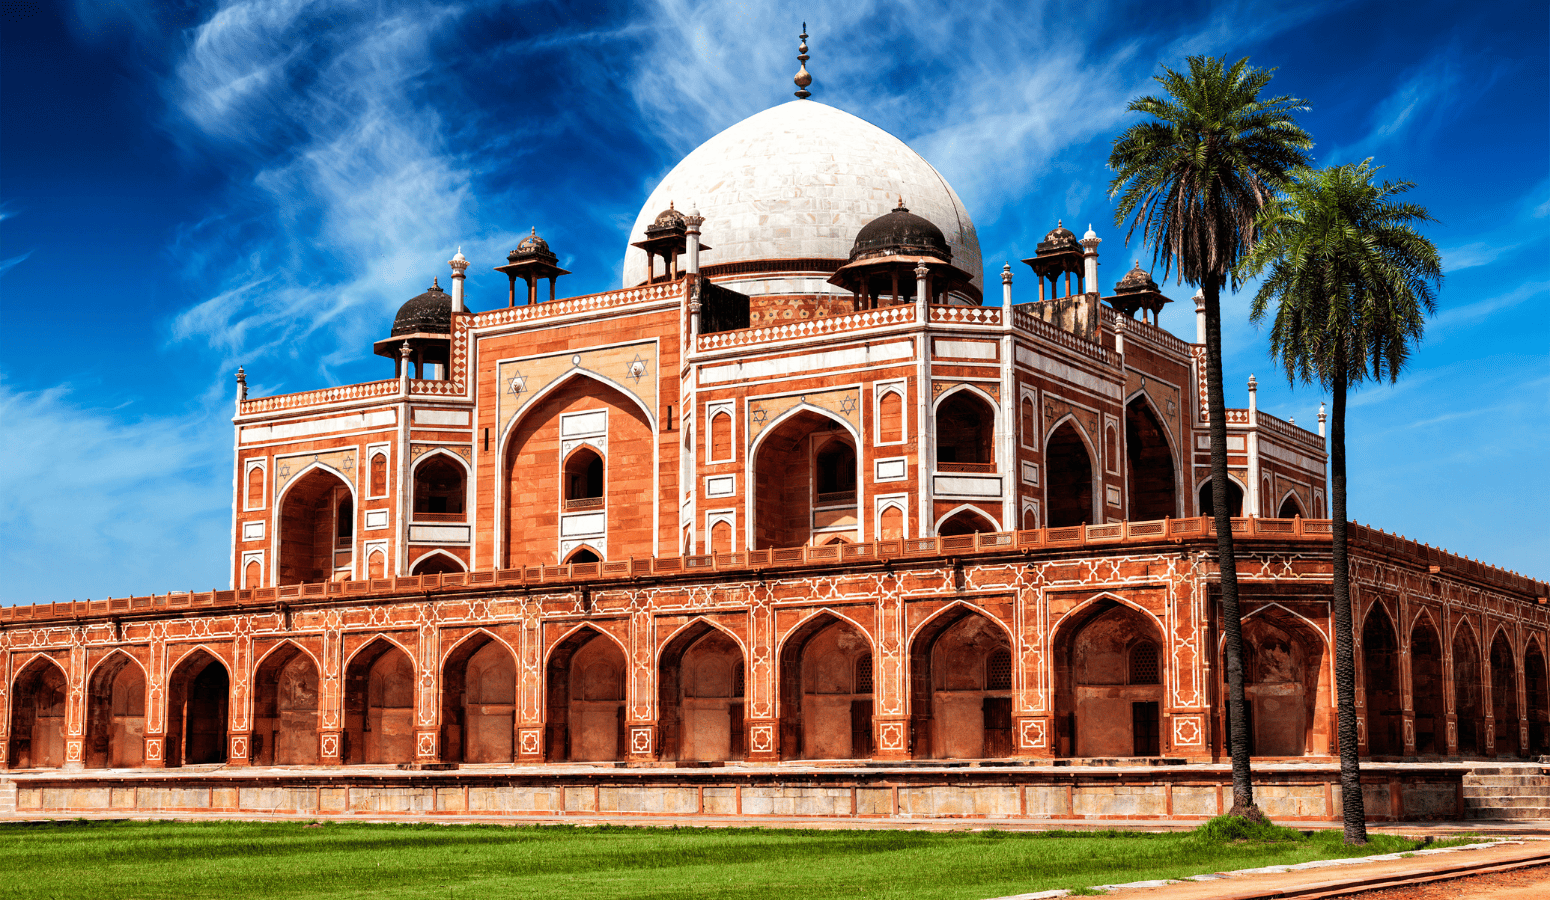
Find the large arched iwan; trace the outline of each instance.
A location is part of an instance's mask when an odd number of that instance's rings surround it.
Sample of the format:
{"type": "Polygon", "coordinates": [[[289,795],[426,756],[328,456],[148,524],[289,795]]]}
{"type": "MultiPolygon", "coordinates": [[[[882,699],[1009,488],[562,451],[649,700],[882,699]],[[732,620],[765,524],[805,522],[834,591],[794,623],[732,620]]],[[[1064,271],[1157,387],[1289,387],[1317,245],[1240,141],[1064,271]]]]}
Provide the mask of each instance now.
{"type": "MultiPolygon", "coordinates": [[[[647,557],[653,553],[652,506],[640,499],[654,495],[651,425],[638,404],[620,391],[592,377],[577,374],[525,409],[509,434],[505,447],[501,521],[503,567],[558,563],[560,520],[566,503],[562,452],[561,417],[564,413],[607,410],[609,453],[604,474],[609,553],[612,558],[647,557]]],[[[596,509],[571,513],[577,515],[596,515],[596,509]]]]}
{"type": "Polygon", "coordinates": [[[940,614],[922,626],[913,639],[910,652],[912,755],[917,759],[986,758],[1011,756],[1011,651],[1007,630],[984,614],[962,604],[940,614]]]}
{"type": "Polygon", "coordinates": [[[627,751],[625,695],[626,663],[623,651],[615,641],[590,626],[578,629],[561,640],[551,653],[546,668],[546,702],[547,758],[551,761],[615,761],[624,759],[627,751]]]}
{"type": "Polygon", "coordinates": [[[780,653],[780,746],[783,759],[843,759],[866,758],[872,754],[873,660],[869,639],[852,623],[825,611],[811,617],[786,638],[780,653]]]}
{"type": "Polygon", "coordinates": [[[709,761],[740,759],[746,755],[746,731],[744,693],[746,663],[739,643],[725,633],[701,619],[682,630],[661,651],[659,666],[659,726],[661,755],[664,760],[709,761]]]}

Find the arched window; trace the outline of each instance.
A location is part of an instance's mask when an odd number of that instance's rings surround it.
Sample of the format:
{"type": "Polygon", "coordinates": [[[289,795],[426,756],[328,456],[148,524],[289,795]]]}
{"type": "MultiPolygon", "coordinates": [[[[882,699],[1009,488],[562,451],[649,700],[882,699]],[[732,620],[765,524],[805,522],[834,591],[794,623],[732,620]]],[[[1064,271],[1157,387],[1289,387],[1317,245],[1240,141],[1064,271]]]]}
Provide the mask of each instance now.
{"type": "Polygon", "coordinates": [[[256,559],[248,562],[244,568],[244,572],[242,588],[246,590],[251,590],[261,587],[261,565],[256,559]]]}
{"type": "Polygon", "coordinates": [[[733,548],[732,543],[733,536],[731,523],[725,520],[716,522],[711,528],[711,553],[731,553],[733,548]]]}
{"type": "Polygon", "coordinates": [[[265,471],[262,466],[253,466],[248,470],[247,479],[247,494],[245,506],[248,509],[258,509],[264,506],[264,491],[265,471]]]}
{"type": "Polygon", "coordinates": [[[567,557],[565,562],[571,564],[598,563],[601,559],[595,551],[587,547],[581,547],[576,550],[567,557]]]}
{"type": "Polygon", "coordinates": [[[879,538],[885,540],[895,540],[904,538],[904,515],[902,509],[897,506],[888,506],[881,513],[879,523],[879,538]]]}
{"type": "Polygon", "coordinates": [[[385,577],[385,554],[379,551],[371,554],[368,560],[368,578],[381,578],[385,577]]]}
{"type": "Polygon", "coordinates": [[[1094,468],[1086,445],[1070,420],[1057,427],[1048,442],[1045,453],[1046,475],[1045,483],[1047,525],[1053,529],[1093,522],[1094,468]]]}
{"type": "Polygon", "coordinates": [[[416,519],[430,521],[463,521],[465,514],[465,478],[463,468],[442,455],[437,454],[416,467],[414,473],[414,515],[416,519]]]}
{"type": "Polygon", "coordinates": [[[987,517],[971,510],[965,509],[959,511],[942,523],[938,530],[939,535],[944,536],[964,535],[984,532],[988,533],[996,530],[995,526],[987,517]]]}
{"type": "Polygon", "coordinates": [[[1132,646],[1129,653],[1127,683],[1134,685],[1149,685],[1160,684],[1160,671],[1158,647],[1155,643],[1143,640],[1132,646]]]}
{"type": "MultiPolygon", "coordinates": [[[[1232,517],[1238,517],[1242,516],[1243,490],[1235,481],[1229,479],[1227,483],[1228,497],[1228,508],[1232,517]]],[[[1214,517],[1213,491],[1211,482],[1208,481],[1201,486],[1199,494],[1199,503],[1200,515],[1204,517],[1214,517]]]]}
{"type": "Polygon", "coordinates": [[[353,502],[347,495],[339,503],[336,521],[336,546],[342,549],[350,548],[353,538],[353,531],[354,519],[353,502]]]}
{"type": "Polygon", "coordinates": [[[370,484],[369,488],[371,496],[381,496],[386,495],[388,488],[388,481],[387,458],[385,454],[379,453],[372,456],[370,464],[370,484]]]}
{"type": "Polygon", "coordinates": [[[1029,506],[1023,509],[1022,522],[1022,528],[1025,530],[1031,530],[1039,528],[1037,507],[1029,506]]]}
{"type": "Polygon", "coordinates": [[[1105,429],[1105,464],[1107,469],[1111,471],[1115,470],[1118,455],[1117,444],[1117,436],[1116,429],[1110,426],[1105,429]]]}
{"type": "Polygon", "coordinates": [[[1290,494],[1283,500],[1276,517],[1285,519],[1301,517],[1305,517],[1297,498],[1295,494],[1290,494]]]}
{"type": "Polygon", "coordinates": [[[977,472],[994,472],[992,445],[994,429],[994,413],[988,404],[968,390],[959,390],[938,406],[936,416],[937,467],[946,471],[977,472]]]}
{"type": "Polygon", "coordinates": [[[898,443],[903,441],[903,396],[897,391],[887,391],[878,400],[878,443],[898,443]]]}
{"type": "Polygon", "coordinates": [[[565,506],[567,510],[601,508],[604,504],[604,465],[602,457],[589,447],[580,447],[566,460],[564,472],[565,490],[565,506]]]}
{"type": "Polygon", "coordinates": [[[818,504],[854,503],[855,499],[856,477],[856,458],[854,449],[845,440],[833,439],[822,446],[815,458],[815,482],[818,504]]]}
{"type": "Polygon", "coordinates": [[[734,456],[732,449],[732,419],[730,415],[724,412],[717,412],[711,416],[709,427],[710,447],[710,461],[717,461],[732,460],[734,456]]]}

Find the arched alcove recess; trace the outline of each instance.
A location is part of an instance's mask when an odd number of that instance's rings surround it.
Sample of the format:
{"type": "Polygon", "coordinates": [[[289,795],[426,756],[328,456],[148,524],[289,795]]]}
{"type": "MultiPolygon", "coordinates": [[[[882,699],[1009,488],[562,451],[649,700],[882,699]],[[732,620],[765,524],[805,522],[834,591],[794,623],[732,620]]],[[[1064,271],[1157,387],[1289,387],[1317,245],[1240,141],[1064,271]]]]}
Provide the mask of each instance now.
{"type": "Polygon", "coordinates": [[[244,566],[243,575],[242,589],[247,590],[262,588],[262,566],[257,560],[251,560],[244,566]]]}
{"type": "Polygon", "coordinates": [[[1498,757],[1520,755],[1519,738],[1519,704],[1516,659],[1505,633],[1499,630],[1493,640],[1490,653],[1490,672],[1492,688],[1492,708],[1495,730],[1495,752],[1498,757]]]}
{"type": "Polygon", "coordinates": [[[871,757],[872,749],[872,658],[870,642],[854,624],[827,613],[819,613],[800,626],[783,644],[780,655],[780,698],[781,756],[787,759],[846,759],[871,757]]]}
{"type": "Polygon", "coordinates": [[[995,425],[994,408],[974,391],[963,389],[950,394],[937,406],[935,416],[935,436],[937,468],[942,471],[975,472],[995,472],[995,460],[993,448],[995,425]]]}
{"type": "MultiPolygon", "coordinates": [[[[1242,513],[1243,497],[1243,489],[1237,482],[1229,478],[1227,484],[1229,513],[1234,517],[1240,517],[1242,513]]],[[[1201,516],[1210,518],[1214,515],[1213,491],[1211,486],[1211,482],[1208,478],[1200,487],[1198,493],[1198,506],[1201,516]]]]}
{"type": "Polygon", "coordinates": [[[245,505],[246,509],[261,509],[264,505],[265,469],[261,466],[254,466],[248,469],[247,478],[247,491],[245,505]]]}
{"type": "Polygon", "coordinates": [[[964,509],[958,511],[942,522],[938,529],[938,535],[943,536],[950,536],[980,533],[991,533],[997,530],[995,524],[984,515],[969,509],[964,509]]]}
{"type": "Polygon", "coordinates": [[[1415,737],[1415,750],[1417,755],[1438,756],[1445,752],[1445,714],[1443,694],[1444,687],[1442,646],[1438,634],[1429,617],[1423,616],[1418,618],[1412,628],[1410,640],[1410,664],[1415,737]]]}
{"type": "Polygon", "coordinates": [[[1457,748],[1459,756],[1479,756],[1484,750],[1484,721],[1481,659],[1477,642],[1470,627],[1465,625],[1458,628],[1453,641],[1453,684],[1457,730],[1457,748]]]}
{"type": "Polygon", "coordinates": [[[733,530],[730,522],[724,519],[715,522],[710,528],[710,553],[730,553],[733,549],[733,530]]]}
{"type": "Polygon", "coordinates": [[[516,662],[507,647],[487,634],[477,633],[456,646],[444,662],[442,682],[442,760],[448,762],[485,763],[511,762],[514,758],[516,713],[516,662]]]}
{"type": "Polygon", "coordinates": [[[286,488],[280,512],[280,544],[278,584],[318,583],[331,580],[337,570],[349,568],[351,563],[351,536],[353,532],[353,503],[350,489],[342,479],[325,469],[313,468],[286,488]]]}
{"type": "Polygon", "coordinates": [[[732,459],[734,455],[732,447],[732,418],[727,412],[718,412],[711,416],[709,424],[709,440],[710,448],[709,459],[713,461],[723,461],[732,459]]]}
{"type": "Polygon", "coordinates": [[[1173,453],[1164,429],[1150,403],[1139,395],[1127,405],[1125,414],[1127,473],[1130,521],[1155,520],[1177,516],[1176,466],[1173,453]]]}
{"type": "Polygon", "coordinates": [[[321,682],[317,666],[311,657],[294,644],[286,643],[271,651],[260,664],[254,680],[254,717],[251,750],[253,764],[258,765],[316,765],[319,761],[318,713],[321,682]]]}
{"type": "Polygon", "coordinates": [[[1288,494],[1283,500],[1277,512],[1277,518],[1287,519],[1300,517],[1307,518],[1306,514],[1302,508],[1300,503],[1295,494],[1288,494]]]}
{"type": "MultiPolygon", "coordinates": [[[[556,563],[560,538],[560,518],[565,506],[564,462],[569,455],[562,452],[561,417],[568,412],[607,411],[607,446],[618,449],[604,475],[602,504],[607,510],[608,552],[614,558],[653,556],[652,504],[639,501],[655,494],[654,437],[650,421],[639,403],[621,391],[589,375],[577,374],[529,405],[508,434],[504,448],[500,519],[502,568],[556,563]]],[[[582,509],[577,514],[596,515],[597,509],[582,509]]],[[[674,543],[669,530],[663,534],[665,544],[674,543]]]]}
{"type": "Polygon", "coordinates": [[[437,552],[429,554],[419,559],[412,567],[410,575],[434,575],[464,572],[465,568],[460,561],[446,553],[437,552]]]}
{"type": "Polygon", "coordinates": [[[130,768],[144,765],[146,682],[144,672],[138,662],[120,651],[97,665],[88,682],[86,728],[86,738],[84,748],[85,766],[95,768],[130,768]]]}
{"type": "Polygon", "coordinates": [[[1382,603],[1374,603],[1368,613],[1362,630],[1362,652],[1368,746],[1369,757],[1403,755],[1403,703],[1399,685],[1400,657],[1396,630],[1382,603]]]}
{"type": "Polygon", "coordinates": [[[413,520],[425,522],[466,522],[466,473],[464,467],[444,453],[436,452],[423,457],[415,466],[413,472],[413,520]]]}
{"type": "Polygon", "coordinates": [[[369,471],[369,489],[372,496],[383,496],[387,494],[388,488],[388,462],[386,453],[376,453],[371,456],[369,471]]]}
{"type": "Polygon", "coordinates": [[[627,735],[625,697],[626,662],[623,651],[615,641],[590,627],[577,630],[555,647],[550,656],[546,673],[547,697],[546,701],[547,757],[550,761],[615,761],[625,759],[627,752],[627,735]]]}
{"type": "Polygon", "coordinates": [[[1053,646],[1055,665],[1056,750],[1062,756],[1091,757],[1157,756],[1162,752],[1161,715],[1166,670],[1161,635],[1152,620],[1141,611],[1105,597],[1078,610],[1060,624],[1053,646]]]}
{"type": "Polygon", "coordinates": [[[413,661],[405,651],[386,639],[377,638],[355,655],[347,666],[345,684],[345,736],[344,759],[345,763],[392,764],[412,762],[414,755],[414,697],[416,681],[413,661]]]}
{"type": "Polygon", "coordinates": [[[1526,652],[1524,669],[1525,673],[1530,745],[1525,755],[1531,757],[1550,753],[1550,685],[1547,681],[1547,670],[1545,656],[1538,642],[1531,641],[1526,652]]]}
{"type": "Polygon", "coordinates": [[[381,578],[386,577],[386,556],[381,550],[370,554],[368,558],[367,572],[368,578],[381,578]]]}
{"type": "MultiPolygon", "coordinates": [[[[1299,757],[1326,746],[1332,732],[1331,707],[1331,686],[1324,662],[1325,641],[1309,624],[1280,608],[1272,607],[1252,615],[1243,622],[1245,693],[1249,709],[1251,752],[1260,757],[1299,757]]],[[[1225,656],[1219,669],[1224,677],[1219,696],[1227,696],[1225,656]]]]}
{"type": "Polygon", "coordinates": [[[562,562],[569,564],[584,564],[597,563],[602,561],[601,557],[594,549],[589,546],[582,546],[577,548],[566,557],[562,562]]]}
{"type": "Polygon", "coordinates": [[[1032,530],[1039,527],[1037,507],[1029,506],[1023,509],[1022,515],[1021,528],[1024,530],[1032,530]]]}
{"type": "Polygon", "coordinates": [[[760,438],[753,458],[755,549],[794,547],[809,543],[817,532],[847,529],[852,536],[857,525],[855,449],[849,434],[837,420],[805,409],[789,417],[760,438]]]}
{"type": "Polygon", "coordinates": [[[903,509],[896,505],[889,505],[882,510],[879,517],[879,529],[878,538],[882,540],[895,540],[902,539],[905,535],[905,518],[903,509]]]}
{"type": "Polygon", "coordinates": [[[885,391],[878,401],[878,440],[882,443],[898,443],[904,440],[903,394],[898,391],[885,391]]]}
{"type": "Polygon", "coordinates": [[[742,759],[746,754],[744,702],[745,662],[739,644],[725,633],[702,621],[687,627],[665,647],[660,657],[659,708],[662,759],[671,760],[721,760],[742,759]]]}
{"type": "Polygon", "coordinates": [[[564,461],[564,491],[565,509],[569,511],[604,508],[605,502],[605,464],[601,455],[589,446],[582,446],[575,449],[564,461]]]}
{"type": "Polygon", "coordinates": [[[1046,472],[1045,476],[1047,521],[1048,527],[1055,528],[1091,523],[1093,519],[1094,466],[1086,444],[1070,421],[1066,421],[1057,427],[1047,441],[1045,455],[1046,472]]]}
{"type": "Polygon", "coordinates": [[[1010,643],[1005,629],[985,615],[960,605],[927,622],[912,640],[910,658],[912,755],[916,758],[994,758],[1012,755],[1011,718],[1010,643]]]}
{"type": "Polygon", "coordinates": [[[11,768],[59,768],[65,763],[66,744],[65,740],[68,688],[65,672],[54,661],[38,656],[23,667],[12,684],[9,760],[11,768]]]}
{"type": "Polygon", "coordinates": [[[226,762],[230,685],[229,674],[224,664],[206,650],[197,649],[180,661],[169,678],[167,726],[165,749],[166,766],[214,764],[226,762]]]}

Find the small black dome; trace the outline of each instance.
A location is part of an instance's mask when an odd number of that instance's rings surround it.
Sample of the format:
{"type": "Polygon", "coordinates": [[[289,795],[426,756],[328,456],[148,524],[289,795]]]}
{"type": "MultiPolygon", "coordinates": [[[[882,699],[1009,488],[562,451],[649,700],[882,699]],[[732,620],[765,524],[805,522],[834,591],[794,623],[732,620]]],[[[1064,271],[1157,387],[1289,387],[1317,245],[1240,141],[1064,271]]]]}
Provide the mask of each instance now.
{"type": "Polygon", "coordinates": [[[659,213],[652,225],[647,227],[646,234],[648,238],[669,233],[686,233],[687,227],[684,216],[674,208],[673,202],[671,200],[669,208],[659,213]]]}
{"type": "Polygon", "coordinates": [[[931,256],[946,262],[951,262],[951,251],[941,230],[929,220],[912,214],[902,204],[902,198],[900,205],[892,211],[871,221],[860,229],[849,258],[851,262],[881,257],[898,255],[931,256]]]}
{"type": "Polygon", "coordinates": [[[451,334],[451,296],[439,288],[439,278],[426,292],[411,299],[402,305],[397,313],[391,333],[392,337],[416,333],[451,334]]]}
{"type": "Polygon", "coordinates": [[[1150,275],[1139,267],[1139,262],[1135,261],[1133,268],[1116,284],[1116,293],[1122,294],[1144,292],[1159,292],[1158,285],[1151,279],[1150,275]]]}
{"type": "Polygon", "coordinates": [[[532,228],[529,237],[523,239],[507,257],[508,263],[514,263],[521,259],[530,258],[540,258],[551,263],[557,262],[557,257],[551,250],[547,242],[541,237],[536,234],[536,228],[532,228]]]}
{"type": "Polygon", "coordinates": [[[1040,255],[1060,251],[1071,251],[1082,252],[1075,233],[1063,227],[1063,222],[1057,221],[1057,227],[1046,235],[1044,240],[1037,245],[1037,251],[1040,255]]]}

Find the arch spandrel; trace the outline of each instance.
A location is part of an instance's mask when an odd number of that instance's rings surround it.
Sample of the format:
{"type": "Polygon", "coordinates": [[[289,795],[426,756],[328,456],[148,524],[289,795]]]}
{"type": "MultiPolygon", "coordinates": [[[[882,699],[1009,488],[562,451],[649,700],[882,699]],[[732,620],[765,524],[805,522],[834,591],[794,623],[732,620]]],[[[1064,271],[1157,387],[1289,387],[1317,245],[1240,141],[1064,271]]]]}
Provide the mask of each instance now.
{"type": "Polygon", "coordinates": [[[504,361],[498,365],[496,382],[497,432],[503,436],[509,432],[515,419],[531,405],[572,377],[590,377],[624,394],[639,405],[639,410],[654,427],[656,420],[653,411],[659,408],[659,354],[655,340],[602,348],[576,350],[519,360],[504,361]]]}
{"type": "Polygon", "coordinates": [[[287,488],[301,476],[314,469],[321,469],[340,478],[348,485],[354,494],[359,494],[357,452],[354,447],[335,451],[316,453],[311,452],[275,457],[273,463],[275,471],[272,488],[276,509],[287,488]]]}

